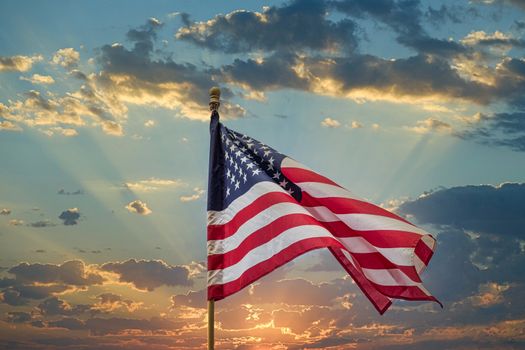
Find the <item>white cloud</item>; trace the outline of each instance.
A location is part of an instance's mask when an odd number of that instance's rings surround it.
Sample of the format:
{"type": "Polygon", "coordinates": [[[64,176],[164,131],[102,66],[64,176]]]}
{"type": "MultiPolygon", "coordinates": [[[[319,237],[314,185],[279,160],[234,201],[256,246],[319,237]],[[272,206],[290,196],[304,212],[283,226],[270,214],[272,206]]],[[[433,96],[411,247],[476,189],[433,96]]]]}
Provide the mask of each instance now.
{"type": "Polygon", "coordinates": [[[79,52],[72,48],[64,48],[56,51],[56,52],[51,61],[54,64],[59,65],[63,67],[68,69],[73,68],[77,66],[80,59],[80,55],[79,52]]]}
{"type": "Polygon", "coordinates": [[[195,187],[193,190],[193,194],[185,196],[181,196],[180,199],[181,202],[186,202],[193,201],[197,200],[201,198],[205,192],[205,190],[199,187],[195,187]]]}
{"type": "Polygon", "coordinates": [[[11,131],[22,131],[22,128],[19,126],[9,121],[0,121],[0,130],[11,131]]]}
{"type": "Polygon", "coordinates": [[[427,134],[425,133],[435,132],[450,133],[453,129],[451,125],[447,123],[431,117],[424,120],[417,121],[416,126],[412,127],[407,127],[408,130],[421,134],[427,134]]]}
{"type": "Polygon", "coordinates": [[[338,120],[327,117],[322,122],[321,120],[321,124],[323,127],[336,128],[337,128],[341,126],[341,124],[338,120]]]}
{"type": "Polygon", "coordinates": [[[147,192],[154,191],[162,189],[171,188],[177,188],[181,187],[186,186],[186,183],[179,179],[161,179],[152,177],[148,179],[131,182],[125,182],[124,187],[133,191],[138,191],[147,192]]]}
{"type": "Polygon", "coordinates": [[[13,71],[24,72],[29,71],[32,67],[34,63],[43,60],[43,55],[27,56],[18,55],[16,56],[0,56],[0,72],[5,71],[13,71]]]}
{"type": "Polygon", "coordinates": [[[146,122],[145,120],[144,126],[149,128],[155,126],[156,124],[157,123],[153,120],[147,120],[146,122]]]}
{"type": "Polygon", "coordinates": [[[53,77],[46,75],[34,74],[30,77],[20,77],[20,80],[22,80],[30,82],[33,84],[42,84],[47,85],[55,83],[55,81],[53,77]]]}

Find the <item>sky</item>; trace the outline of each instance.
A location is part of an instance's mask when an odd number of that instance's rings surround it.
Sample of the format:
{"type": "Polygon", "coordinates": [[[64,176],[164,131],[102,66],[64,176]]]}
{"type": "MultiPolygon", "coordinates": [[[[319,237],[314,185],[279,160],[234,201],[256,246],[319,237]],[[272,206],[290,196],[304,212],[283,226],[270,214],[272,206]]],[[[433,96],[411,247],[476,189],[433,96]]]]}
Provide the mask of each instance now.
{"type": "Polygon", "coordinates": [[[216,303],[217,349],[520,349],[525,347],[525,233],[525,3],[520,0],[426,1],[409,0],[181,1],[49,1],[9,0],[0,2],[0,349],[205,349],[206,339],[206,196],[209,137],[208,89],[221,86],[221,120],[230,128],[249,135],[294,158],[372,202],[393,211],[433,233],[439,246],[423,277],[425,285],[443,304],[398,301],[381,317],[327,250],[313,251],[280,268],[235,295],[216,303]]]}

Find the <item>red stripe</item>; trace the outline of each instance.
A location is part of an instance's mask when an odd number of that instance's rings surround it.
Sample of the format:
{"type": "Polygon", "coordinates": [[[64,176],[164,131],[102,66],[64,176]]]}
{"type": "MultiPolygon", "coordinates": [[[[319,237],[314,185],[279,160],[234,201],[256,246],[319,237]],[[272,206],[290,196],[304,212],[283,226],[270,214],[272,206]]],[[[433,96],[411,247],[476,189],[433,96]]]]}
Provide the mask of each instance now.
{"type": "Polygon", "coordinates": [[[331,180],[310,170],[300,168],[288,167],[282,167],[281,170],[284,175],[293,182],[297,184],[301,182],[317,182],[334,185],[340,187],[340,186],[331,180]]]}
{"type": "Polygon", "coordinates": [[[340,249],[334,248],[330,248],[330,250],[343,267],[350,275],[363,292],[371,302],[380,314],[383,314],[389,307],[392,303],[390,299],[384,295],[380,293],[370,281],[358,270],[349,261],[340,249]]]}
{"type": "Polygon", "coordinates": [[[208,285],[208,300],[220,300],[228,296],[237,292],[243,288],[288,262],[292,260],[296,257],[314,249],[324,248],[329,247],[342,248],[341,244],[333,238],[325,237],[311,238],[299,241],[289,246],[273,256],[269,259],[262,262],[248,269],[236,280],[224,284],[208,285]]]}
{"type": "Polygon", "coordinates": [[[309,195],[306,191],[302,191],[302,195],[300,204],[306,207],[310,207],[323,206],[329,209],[333,214],[348,214],[357,213],[377,215],[388,217],[396,219],[412,225],[411,223],[395,214],[373,204],[361,200],[339,197],[334,197],[316,198],[309,195]]]}
{"type": "Polygon", "coordinates": [[[438,303],[443,308],[443,304],[437,300],[434,296],[428,295],[422,290],[416,286],[385,286],[377,284],[371,282],[381,293],[387,296],[394,298],[407,300],[434,301],[438,303]]]}
{"type": "Polygon", "coordinates": [[[305,225],[313,225],[322,226],[311,216],[304,214],[290,214],[279,218],[271,222],[267,225],[253,232],[236,248],[224,254],[218,254],[208,255],[208,270],[222,269],[234,265],[253,249],[268,242],[290,228],[305,225]]]}
{"type": "Polygon", "coordinates": [[[293,197],[286,193],[280,192],[271,192],[261,196],[244,208],[239,211],[235,215],[228,223],[219,225],[208,225],[207,230],[208,236],[208,240],[217,240],[229,237],[235,233],[241,225],[262,211],[276,204],[286,202],[293,203],[297,203],[293,197]]]}
{"type": "Polygon", "coordinates": [[[432,249],[426,244],[422,240],[417,243],[415,250],[415,253],[421,260],[427,266],[429,262],[434,253],[432,249]]]}
{"type": "Polygon", "coordinates": [[[342,221],[335,221],[333,222],[321,222],[321,224],[331,232],[334,236],[342,238],[347,237],[361,237],[363,238],[373,245],[380,248],[397,248],[410,247],[414,248],[419,240],[421,239],[421,235],[415,233],[403,231],[387,230],[359,231],[353,230],[342,221]]]}
{"type": "Polygon", "coordinates": [[[354,259],[358,262],[361,268],[374,269],[398,269],[404,273],[412,280],[415,282],[421,283],[421,280],[414,266],[410,266],[398,265],[394,263],[389,260],[384,256],[378,252],[376,253],[350,253],[354,259]]]}

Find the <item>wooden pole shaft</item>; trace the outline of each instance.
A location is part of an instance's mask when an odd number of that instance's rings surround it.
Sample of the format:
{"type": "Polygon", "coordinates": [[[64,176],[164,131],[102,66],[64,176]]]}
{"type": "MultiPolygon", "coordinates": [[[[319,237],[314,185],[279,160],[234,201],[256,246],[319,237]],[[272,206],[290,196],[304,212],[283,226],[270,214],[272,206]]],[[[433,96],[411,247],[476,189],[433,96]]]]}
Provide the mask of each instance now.
{"type": "Polygon", "coordinates": [[[208,350],[214,350],[214,300],[208,300],[208,337],[207,335],[208,341],[208,350]]]}

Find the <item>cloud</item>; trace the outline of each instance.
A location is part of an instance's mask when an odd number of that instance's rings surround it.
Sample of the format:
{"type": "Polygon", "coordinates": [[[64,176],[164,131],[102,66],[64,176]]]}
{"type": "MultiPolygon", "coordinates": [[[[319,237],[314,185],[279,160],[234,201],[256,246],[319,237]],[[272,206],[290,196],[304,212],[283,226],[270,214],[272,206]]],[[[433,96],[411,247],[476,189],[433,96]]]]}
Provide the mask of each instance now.
{"type": "Polygon", "coordinates": [[[13,219],[9,221],[9,225],[14,226],[20,226],[24,224],[24,221],[19,219],[13,219]]]}
{"type": "Polygon", "coordinates": [[[79,315],[91,310],[91,307],[88,305],[71,305],[65,301],[60,299],[57,297],[53,297],[48,299],[47,299],[38,305],[37,309],[40,314],[46,316],[52,316],[61,315],[66,316],[79,315]]]}
{"type": "Polygon", "coordinates": [[[38,221],[27,224],[30,226],[34,228],[39,228],[52,227],[57,225],[48,220],[40,220],[38,221]]]}
{"type": "Polygon", "coordinates": [[[350,125],[349,125],[351,129],[354,129],[363,128],[363,124],[359,122],[355,121],[352,121],[350,125]]]}
{"type": "Polygon", "coordinates": [[[407,129],[416,133],[423,134],[432,132],[451,133],[453,129],[451,125],[435,118],[430,117],[424,120],[417,121],[416,126],[412,127],[407,127],[407,129]]]}
{"type": "Polygon", "coordinates": [[[471,185],[439,190],[422,196],[415,200],[403,203],[398,209],[400,213],[416,217],[417,221],[422,224],[446,225],[458,229],[486,233],[491,233],[516,237],[525,237],[525,232],[522,228],[525,224],[525,218],[521,213],[522,204],[525,200],[525,184],[517,183],[504,183],[496,186],[490,185],[471,185]]]}
{"type": "Polygon", "coordinates": [[[81,286],[95,285],[102,284],[104,278],[96,272],[92,272],[81,260],[71,260],[57,265],[53,264],[27,263],[21,263],[9,269],[8,272],[15,276],[16,283],[40,283],[44,284],[59,283],[68,285],[81,286]]]}
{"type": "Polygon", "coordinates": [[[78,220],[80,217],[80,213],[78,209],[79,208],[71,208],[64,211],[60,214],[58,218],[62,220],[64,225],[74,225],[78,224],[78,220]]]}
{"type": "Polygon", "coordinates": [[[0,215],[9,215],[11,214],[11,210],[7,208],[2,208],[0,211],[0,215]]]}
{"type": "Polygon", "coordinates": [[[120,282],[132,283],[138,289],[151,291],[163,285],[172,286],[188,286],[192,284],[189,278],[189,270],[183,266],[175,266],[169,265],[162,261],[158,260],[139,260],[131,259],[123,262],[114,262],[106,263],[101,266],[101,270],[111,272],[117,274],[120,282]]]}
{"type": "Polygon", "coordinates": [[[135,192],[148,192],[155,191],[163,189],[172,188],[178,188],[186,186],[185,182],[179,179],[163,179],[151,177],[151,178],[143,180],[139,180],[134,182],[125,182],[124,187],[135,192]]]}
{"type": "Polygon", "coordinates": [[[36,74],[34,74],[30,77],[20,77],[20,80],[22,80],[30,82],[33,84],[40,84],[47,85],[56,83],[52,76],[36,74]]]}
{"type": "Polygon", "coordinates": [[[133,312],[137,310],[142,306],[143,302],[135,302],[129,299],[125,299],[121,296],[117,294],[111,293],[103,293],[96,296],[97,302],[91,306],[92,309],[103,312],[112,312],[119,309],[125,309],[130,312],[133,312]]]}
{"type": "Polygon", "coordinates": [[[62,188],[57,191],[57,194],[62,195],[83,195],[84,193],[84,191],[80,189],[77,190],[72,192],[68,191],[66,191],[62,188]]]}
{"type": "Polygon", "coordinates": [[[328,117],[321,121],[321,126],[331,128],[337,128],[341,126],[341,123],[337,120],[328,117]]]}
{"type": "Polygon", "coordinates": [[[180,196],[179,198],[181,202],[186,202],[195,201],[199,199],[204,195],[205,191],[205,190],[199,187],[195,187],[193,190],[193,194],[184,196],[180,196]]]}
{"type": "Polygon", "coordinates": [[[56,51],[56,52],[52,58],[51,62],[56,65],[59,65],[69,70],[76,68],[80,60],[80,56],[79,52],[72,48],[64,48],[56,51]]]}
{"type": "Polygon", "coordinates": [[[38,62],[43,60],[43,56],[39,55],[31,56],[25,56],[19,55],[17,56],[0,56],[0,72],[24,72],[29,71],[32,67],[34,63],[38,62]]]}
{"type": "Polygon", "coordinates": [[[156,122],[153,120],[148,120],[144,122],[144,126],[150,128],[155,126],[156,122]]]}
{"type": "Polygon", "coordinates": [[[56,134],[63,135],[61,136],[71,137],[79,135],[76,129],[69,128],[55,127],[51,127],[53,128],[43,129],[39,130],[46,135],[50,137],[56,134]]]}
{"type": "Polygon", "coordinates": [[[146,203],[139,200],[135,200],[127,204],[125,208],[130,212],[135,213],[141,215],[148,215],[152,213],[152,212],[148,207],[146,203]]]}
{"type": "Polygon", "coordinates": [[[471,124],[471,128],[457,134],[458,138],[471,139],[483,144],[491,145],[504,146],[520,152],[525,152],[525,111],[516,111],[508,113],[496,113],[490,116],[483,115],[478,120],[474,120],[471,124]]]}
{"type": "Polygon", "coordinates": [[[31,314],[26,312],[8,312],[6,321],[10,323],[28,323],[32,318],[31,314]]]}
{"type": "Polygon", "coordinates": [[[262,12],[254,12],[242,10],[235,11],[225,15],[218,15],[206,22],[189,22],[176,33],[176,39],[188,41],[205,48],[229,53],[250,52],[255,50],[276,51],[284,50],[294,52],[305,49],[335,51],[342,49],[353,50],[357,44],[355,36],[356,24],[349,19],[343,19],[336,22],[328,19],[329,7],[327,1],[318,0],[296,1],[287,2],[281,6],[264,7],[262,12]]]}
{"type": "Polygon", "coordinates": [[[5,120],[4,121],[0,121],[0,131],[22,131],[22,128],[18,125],[12,122],[5,120]]]}
{"type": "MultiPolygon", "coordinates": [[[[189,63],[183,64],[177,63],[170,58],[156,59],[154,50],[159,24],[153,21],[148,21],[144,26],[128,31],[127,37],[133,46],[130,50],[120,44],[104,45],[99,50],[97,61],[102,68],[98,75],[93,76],[93,82],[101,92],[118,103],[161,107],[178,112],[177,115],[197,120],[207,121],[210,117],[207,113],[209,100],[208,91],[211,86],[217,85],[211,78],[210,72],[200,70],[194,65],[189,63]]],[[[226,99],[220,103],[224,115],[232,118],[244,116],[246,112],[241,106],[228,102],[228,98],[234,96],[228,88],[222,88],[222,96],[226,99]]]]}

